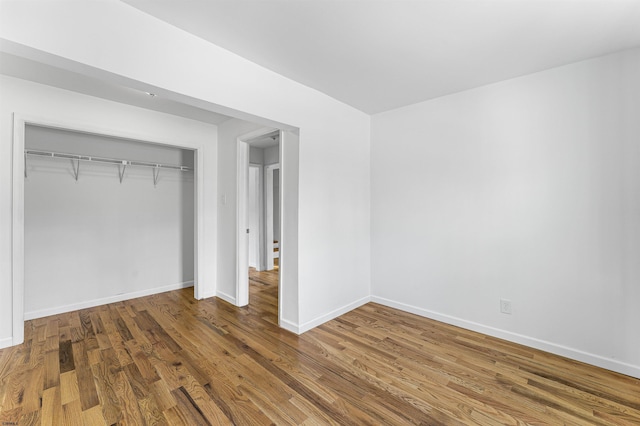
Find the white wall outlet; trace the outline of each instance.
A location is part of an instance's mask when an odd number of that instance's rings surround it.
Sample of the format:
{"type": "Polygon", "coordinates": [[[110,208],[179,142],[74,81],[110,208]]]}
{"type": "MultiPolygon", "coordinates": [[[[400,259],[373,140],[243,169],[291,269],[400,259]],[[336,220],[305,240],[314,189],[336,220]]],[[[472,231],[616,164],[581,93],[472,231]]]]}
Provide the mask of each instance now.
{"type": "Polygon", "coordinates": [[[500,312],[506,314],[512,314],[512,305],[510,300],[502,299],[500,299],[500,312]]]}

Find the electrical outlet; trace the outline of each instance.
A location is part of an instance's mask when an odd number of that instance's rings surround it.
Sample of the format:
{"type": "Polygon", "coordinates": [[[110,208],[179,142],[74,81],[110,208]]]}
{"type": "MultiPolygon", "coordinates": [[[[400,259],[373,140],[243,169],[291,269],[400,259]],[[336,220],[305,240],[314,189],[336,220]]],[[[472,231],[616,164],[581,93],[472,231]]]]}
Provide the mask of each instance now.
{"type": "Polygon", "coordinates": [[[506,314],[512,314],[512,305],[510,300],[502,299],[500,299],[500,312],[506,314]]]}

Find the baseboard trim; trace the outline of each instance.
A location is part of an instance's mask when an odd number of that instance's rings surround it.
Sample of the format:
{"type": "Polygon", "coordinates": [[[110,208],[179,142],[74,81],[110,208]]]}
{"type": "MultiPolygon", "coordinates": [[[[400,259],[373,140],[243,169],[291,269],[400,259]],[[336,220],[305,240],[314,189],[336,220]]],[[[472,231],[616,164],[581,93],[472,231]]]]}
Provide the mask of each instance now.
{"type": "Polygon", "coordinates": [[[202,297],[198,300],[202,300],[213,297],[215,297],[218,295],[214,292],[209,292],[211,293],[206,293],[202,295],[202,297]]]}
{"type": "Polygon", "coordinates": [[[235,306],[237,306],[236,302],[236,298],[233,296],[231,296],[223,292],[217,291],[219,292],[216,292],[215,296],[235,306]]]}
{"type": "Polygon", "coordinates": [[[299,333],[296,334],[301,334],[326,322],[336,318],[371,301],[370,295],[343,306],[317,318],[307,322],[299,326],[299,333]]]}
{"type": "Polygon", "coordinates": [[[192,280],[186,282],[148,289],[129,293],[125,293],[107,297],[56,307],[27,312],[24,313],[24,320],[30,320],[72,311],[123,301],[179,289],[191,287],[195,284],[192,280]]]}
{"type": "Polygon", "coordinates": [[[4,338],[0,339],[0,349],[8,347],[13,346],[13,338],[11,337],[6,337],[8,338],[4,338]]]}
{"type": "Polygon", "coordinates": [[[285,319],[281,319],[278,325],[282,328],[298,335],[301,334],[300,327],[296,323],[289,321],[285,319]]]}
{"type": "Polygon", "coordinates": [[[386,306],[459,327],[516,343],[589,364],[640,379],[640,366],[633,365],[561,345],[524,335],[492,327],[444,314],[421,308],[411,305],[376,296],[372,296],[370,301],[386,306]]]}

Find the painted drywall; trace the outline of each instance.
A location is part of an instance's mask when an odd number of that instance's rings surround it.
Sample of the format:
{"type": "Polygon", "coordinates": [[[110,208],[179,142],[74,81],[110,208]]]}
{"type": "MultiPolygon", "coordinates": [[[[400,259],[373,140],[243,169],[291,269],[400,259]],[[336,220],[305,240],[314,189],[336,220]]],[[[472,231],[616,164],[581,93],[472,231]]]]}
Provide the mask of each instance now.
{"type": "Polygon", "coordinates": [[[260,175],[262,171],[262,167],[249,166],[248,193],[248,205],[249,239],[249,253],[248,262],[249,266],[260,270],[260,232],[261,205],[260,200],[260,175]]]}
{"type": "Polygon", "coordinates": [[[216,295],[232,303],[236,303],[236,294],[237,268],[236,264],[237,254],[237,190],[236,186],[237,176],[237,141],[238,137],[263,127],[257,124],[237,119],[231,119],[218,126],[218,214],[218,238],[217,279],[218,285],[216,295]]]}
{"type": "MultiPolygon", "coordinates": [[[[370,228],[369,151],[370,117],[338,101],[250,62],[230,52],[115,0],[90,2],[11,2],[3,5],[3,12],[0,16],[0,38],[11,44],[13,53],[55,63],[57,66],[111,79],[115,82],[132,81],[151,86],[156,93],[174,96],[207,106],[218,105],[223,113],[237,112],[239,116],[261,117],[264,121],[283,123],[289,129],[299,129],[299,152],[290,155],[283,151],[282,156],[293,163],[299,194],[296,202],[299,219],[291,236],[297,238],[296,248],[295,282],[291,322],[297,331],[303,331],[367,301],[370,287],[370,228]],[[321,271],[319,265],[332,265],[321,271]]],[[[218,248],[230,253],[225,269],[234,268],[235,254],[221,237],[218,248]]],[[[233,226],[236,217],[229,217],[219,220],[219,229],[233,226]]],[[[216,176],[234,187],[235,175],[227,176],[222,171],[216,176]]],[[[235,168],[235,151],[229,159],[229,168],[235,168]]],[[[229,208],[231,194],[226,190],[229,208]]]]}
{"type": "Polygon", "coordinates": [[[250,146],[250,163],[254,164],[267,165],[275,164],[279,163],[279,145],[266,148],[261,148],[250,146]]]}
{"type": "MultiPolygon", "coordinates": [[[[267,121],[286,124],[289,129],[299,129],[299,152],[287,153],[283,147],[282,157],[293,162],[297,184],[290,186],[300,191],[296,202],[299,219],[292,231],[297,241],[288,246],[295,249],[294,290],[291,322],[297,331],[303,331],[367,301],[370,287],[370,228],[369,151],[370,117],[317,91],[288,79],[115,0],[95,2],[13,2],[6,4],[0,17],[0,37],[19,49],[12,53],[37,56],[39,60],[55,62],[59,67],[90,72],[102,78],[140,82],[158,89],[157,93],[197,100],[206,106],[218,105],[224,113],[238,112],[238,116],[260,117],[267,121]],[[332,265],[323,269],[317,265],[332,265]]],[[[219,277],[235,267],[235,253],[221,236],[218,249],[226,251],[224,272],[218,269],[219,277]]],[[[217,229],[232,229],[236,216],[226,214],[231,204],[231,191],[226,191],[227,201],[224,217],[219,220],[217,229]]],[[[221,170],[217,177],[233,187],[236,175],[227,175],[221,170]]],[[[224,168],[235,168],[235,151],[224,168]]],[[[288,183],[282,171],[281,179],[286,187],[288,183]]]]}
{"type": "Polygon", "coordinates": [[[530,75],[372,116],[372,298],[379,302],[640,377],[640,139],[640,50],[633,50],[530,75]],[[511,300],[513,312],[510,316],[499,312],[501,298],[511,300]]]}
{"type": "Polygon", "coordinates": [[[268,165],[275,164],[279,163],[279,145],[274,146],[270,147],[264,149],[264,151],[263,164],[268,165]]]}
{"type": "MultiPolygon", "coordinates": [[[[275,169],[273,173],[273,236],[275,241],[280,241],[280,192],[279,173],[279,169],[275,169]]],[[[280,149],[279,144],[271,147],[265,148],[263,150],[262,160],[263,160],[262,164],[269,165],[279,164],[280,158],[280,149]]]]}
{"type": "Polygon", "coordinates": [[[264,157],[265,149],[261,148],[250,146],[249,155],[249,162],[252,164],[264,165],[264,157]]]}
{"type": "MultiPolygon", "coordinates": [[[[121,159],[165,165],[177,165],[194,168],[194,158],[193,151],[169,146],[107,136],[38,126],[28,125],[26,129],[26,148],[35,150],[77,153],[88,156],[121,159]]],[[[129,168],[130,172],[138,169],[129,168]]],[[[148,174],[153,175],[149,170],[148,174]]]]}
{"type": "MultiPolygon", "coordinates": [[[[12,342],[12,276],[11,272],[12,176],[11,172],[13,117],[14,112],[31,116],[63,121],[97,129],[99,133],[110,134],[114,129],[116,134],[126,134],[140,140],[183,146],[200,145],[211,148],[203,148],[201,154],[206,167],[214,172],[217,159],[217,130],[216,126],[125,105],[0,75],[0,166],[0,344],[7,346],[12,342]]],[[[216,174],[212,172],[206,176],[211,185],[204,195],[203,208],[210,209],[205,217],[201,217],[206,241],[216,241],[216,174]]],[[[200,285],[209,287],[202,289],[212,295],[215,291],[215,244],[209,244],[205,251],[211,261],[198,266],[206,269],[206,276],[211,276],[211,280],[200,285]]],[[[80,178],[79,185],[84,186],[84,173],[80,178]]],[[[123,181],[123,185],[136,183],[131,180],[123,181]]],[[[152,183],[145,181],[145,186],[152,183]]]]}
{"type": "MultiPolygon", "coordinates": [[[[25,291],[24,306],[26,320],[99,304],[125,294],[153,293],[163,289],[192,286],[194,278],[194,173],[163,168],[158,173],[157,185],[154,186],[153,169],[127,166],[120,184],[117,165],[81,162],[77,182],[74,177],[71,161],[67,160],[29,156],[27,164],[28,177],[25,181],[25,291]]],[[[193,167],[193,152],[180,149],[27,125],[25,141],[28,149],[40,150],[193,167]]]]}
{"type": "Polygon", "coordinates": [[[273,235],[275,241],[280,241],[280,170],[276,168],[273,172],[273,235]]]}

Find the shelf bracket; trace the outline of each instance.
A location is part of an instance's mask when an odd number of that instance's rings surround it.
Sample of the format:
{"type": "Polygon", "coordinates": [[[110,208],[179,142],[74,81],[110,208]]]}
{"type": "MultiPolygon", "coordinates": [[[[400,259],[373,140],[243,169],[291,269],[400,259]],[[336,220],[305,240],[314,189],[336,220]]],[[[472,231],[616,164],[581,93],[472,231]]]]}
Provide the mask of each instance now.
{"type": "Polygon", "coordinates": [[[127,164],[127,162],[123,160],[121,166],[119,163],[118,167],[119,179],[120,183],[122,183],[126,168],[127,164]]]}
{"type": "Polygon", "coordinates": [[[80,159],[71,159],[72,166],[75,180],[78,181],[79,173],[80,159]]]}
{"type": "Polygon", "coordinates": [[[157,165],[151,170],[153,171],[153,175],[154,187],[158,186],[157,185],[159,174],[159,166],[157,165]]]}

